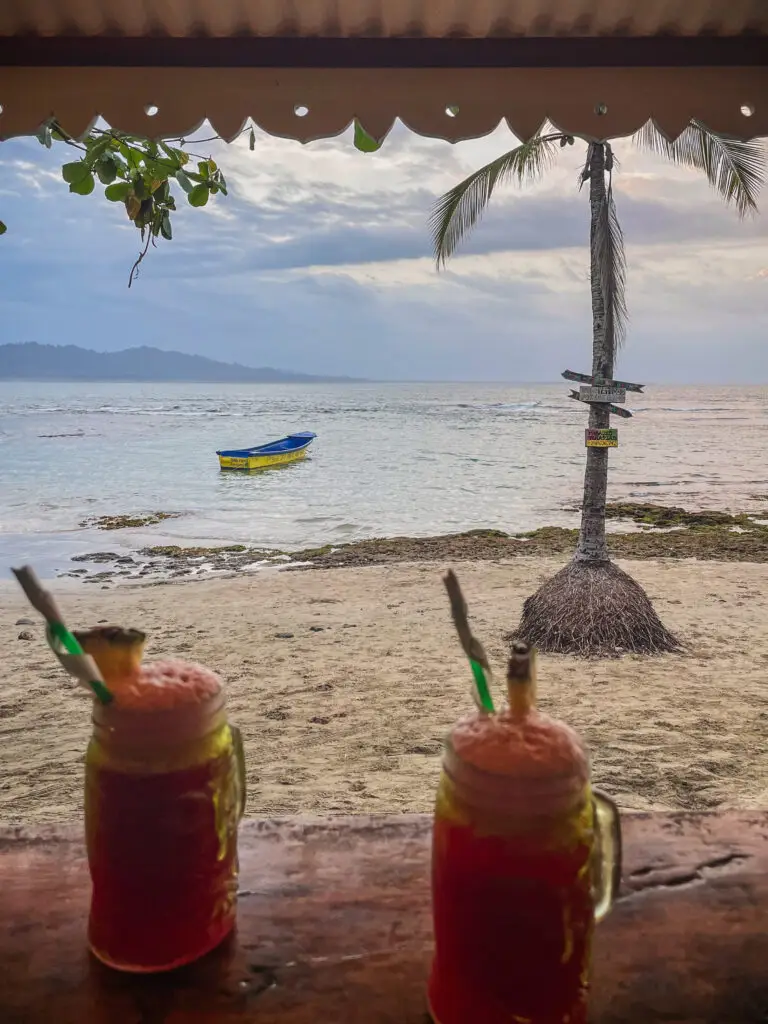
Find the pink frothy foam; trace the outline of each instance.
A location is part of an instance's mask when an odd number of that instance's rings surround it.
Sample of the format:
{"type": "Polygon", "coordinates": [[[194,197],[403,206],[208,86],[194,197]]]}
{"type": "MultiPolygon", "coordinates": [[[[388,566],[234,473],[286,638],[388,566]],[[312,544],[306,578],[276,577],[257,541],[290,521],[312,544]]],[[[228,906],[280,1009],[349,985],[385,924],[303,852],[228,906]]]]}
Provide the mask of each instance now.
{"type": "Polygon", "coordinates": [[[164,710],[200,704],[218,695],[223,687],[222,681],[216,673],[200,664],[176,659],[165,659],[142,664],[137,673],[112,686],[116,704],[120,707],[141,710],[164,710]]]}
{"type": "Polygon", "coordinates": [[[470,715],[459,721],[452,731],[451,738],[454,749],[462,760],[483,771],[529,779],[566,775],[575,776],[583,782],[587,781],[589,769],[587,756],[578,736],[570,727],[534,709],[523,716],[516,716],[506,710],[496,715],[470,715]]]}

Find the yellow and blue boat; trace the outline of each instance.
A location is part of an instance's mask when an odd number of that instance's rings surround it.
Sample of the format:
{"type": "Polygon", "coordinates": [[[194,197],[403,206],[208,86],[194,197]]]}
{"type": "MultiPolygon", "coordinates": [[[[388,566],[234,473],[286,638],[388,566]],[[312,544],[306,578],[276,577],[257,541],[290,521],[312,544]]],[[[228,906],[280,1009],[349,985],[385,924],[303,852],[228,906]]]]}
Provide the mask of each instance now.
{"type": "Polygon", "coordinates": [[[262,469],[294,462],[304,458],[311,443],[316,438],[316,434],[311,432],[299,432],[260,446],[244,449],[217,451],[221,469],[248,470],[262,469]]]}

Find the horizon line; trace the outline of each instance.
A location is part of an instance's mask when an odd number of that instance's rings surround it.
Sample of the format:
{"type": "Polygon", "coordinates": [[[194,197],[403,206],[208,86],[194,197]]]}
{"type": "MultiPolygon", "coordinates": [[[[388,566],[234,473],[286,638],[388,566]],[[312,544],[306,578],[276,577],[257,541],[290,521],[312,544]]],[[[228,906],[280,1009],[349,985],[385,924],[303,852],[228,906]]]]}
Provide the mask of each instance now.
{"type": "MultiPolygon", "coordinates": [[[[98,383],[123,384],[210,384],[239,386],[256,385],[282,385],[311,386],[332,384],[345,386],[381,384],[516,386],[560,386],[567,387],[567,383],[557,379],[549,380],[475,379],[466,378],[452,379],[422,378],[364,378],[330,374],[308,374],[312,379],[260,380],[224,380],[212,378],[174,378],[140,377],[127,378],[111,377],[79,377],[5,376],[0,373],[0,383],[69,383],[92,384],[98,383]]],[[[728,382],[697,381],[650,381],[645,383],[643,387],[768,387],[768,381],[728,382]]],[[[275,371],[285,373],[290,377],[292,371],[275,371]]]]}

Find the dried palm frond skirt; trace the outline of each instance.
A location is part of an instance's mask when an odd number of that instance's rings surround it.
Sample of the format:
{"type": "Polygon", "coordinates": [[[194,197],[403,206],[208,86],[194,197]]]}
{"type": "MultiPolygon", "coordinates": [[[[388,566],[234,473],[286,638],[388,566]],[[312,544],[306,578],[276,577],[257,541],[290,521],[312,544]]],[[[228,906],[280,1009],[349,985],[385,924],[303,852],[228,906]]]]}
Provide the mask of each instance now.
{"type": "Polygon", "coordinates": [[[660,621],[642,587],[625,572],[610,561],[594,563],[572,561],[524,602],[520,626],[505,639],[525,641],[544,652],[574,654],[589,657],[612,657],[627,652],[654,654],[682,651],[683,645],[660,621]]]}

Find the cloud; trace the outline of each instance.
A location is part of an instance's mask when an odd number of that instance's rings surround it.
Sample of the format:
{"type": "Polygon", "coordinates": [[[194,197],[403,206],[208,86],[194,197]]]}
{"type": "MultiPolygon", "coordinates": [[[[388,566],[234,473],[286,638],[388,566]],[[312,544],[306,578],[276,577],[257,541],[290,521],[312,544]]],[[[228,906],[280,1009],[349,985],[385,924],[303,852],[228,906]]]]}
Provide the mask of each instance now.
{"type": "MultiPolygon", "coordinates": [[[[195,211],[180,202],[171,243],[163,242],[151,254],[131,292],[126,289],[128,270],[139,249],[139,238],[120,208],[98,196],[70,196],[59,172],[68,155],[63,146],[47,152],[33,140],[11,140],[0,148],[5,194],[0,194],[0,215],[10,229],[0,242],[0,268],[4,282],[1,341],[69,342],[106,350],[147,343],[258,365],[386,378],[552,380],[566,364],[588,365],[591,330],[588,277],[589,198],[576,187],[584,147],[567,147],[545,179],[523,191],[512,185],[500,190],[479,227],[445,272],[436,273],[426,223],[432,203],[448,187],[516,143],[504,127],[479,140],[454,145],[417,137],[397,125],[378,154],[359,154],[349,135],[304,146],[259,134],[254,153],[245,144],[205,144],[227,175],[231,194],[195,211]]],[[[766,380],[768,224],[764,215],[744,223],[715,196],[701,176],[636,151],[627,139],[615,144],[621,163],[613,179],[629,257],[630,334],[620,365],[645,380],[766,380]],[[728,359],[737,332],[739,360],[728,359]]]]}

